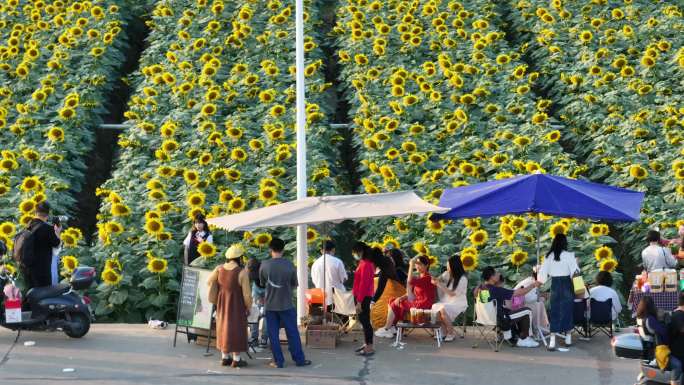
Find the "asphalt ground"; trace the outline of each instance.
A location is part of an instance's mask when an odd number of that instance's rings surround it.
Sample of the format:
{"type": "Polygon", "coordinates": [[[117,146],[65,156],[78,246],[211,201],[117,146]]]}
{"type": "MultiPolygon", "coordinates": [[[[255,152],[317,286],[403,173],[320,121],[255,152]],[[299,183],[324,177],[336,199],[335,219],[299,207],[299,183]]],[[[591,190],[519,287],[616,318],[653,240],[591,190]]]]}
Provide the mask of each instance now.
{"type": "MultiPolygon", "coordinates": [[[[469,330],[466,337],[446,344],[437,350],[433,340],[420,330],[407,337],[402,349],[392,346],[392,340],[376,339],[376,355],[368,358],[356,357],[352,351],[359,343],[346,335],[334,350],[305,349],[307,358],[313,361],[312,367],[297,368],[290,360],[283,369],[269,369],[270,351],[255,354],[248,367],[237,369],[220,366],[218,353],[205,357],[203,347],[187,342],[183,335],[179,335],[178,346],[173,348],[173,325],[165,330],[150,329],[147,325],[109,324],[95,324],[88,335],[81,339],[71,339],[60,332],[46,333],[23,332],[15,345],[16,332],[0,329],[0,385],[48,384],[143,385],[223,384],[332,385],[352,384],[359,385],[456,385],[460,384],[481,385],[501,384],[512,385],[546,384],[557,385],[633,385],[638,371],[638,361],[614,358],[607,336],[597,336],[591,341],[579,341],[567,352],[549,352],[542,348],[527,349],[505,346],[497,353],[481,342],[478,348],[471,347],[476,341],[474,330],[469,330]]],[[[287,346],[282,347],[288,360],[287,346]]]]}

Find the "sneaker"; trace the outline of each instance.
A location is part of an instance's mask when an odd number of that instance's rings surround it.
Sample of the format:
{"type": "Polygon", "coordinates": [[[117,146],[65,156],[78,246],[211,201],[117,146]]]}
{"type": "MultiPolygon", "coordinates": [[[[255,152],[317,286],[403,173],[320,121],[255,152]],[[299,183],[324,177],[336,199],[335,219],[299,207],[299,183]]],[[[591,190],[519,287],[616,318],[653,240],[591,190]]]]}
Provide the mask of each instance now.
{"type": "Polygon", "coordinates": [[[565,341],[564,341],[566,346],[571,346],[572,344],[572,335],[571,333],[567,333],[565,336],[565,341]]]}
{"type": "Polygon", "coordinates": [[[380,328],[375,332],[375,336],[383,338],[393,338],[396,332],[396,330],[393,331],[391,330],[395,328],[388,329],[384,328],[380,328]]]}
{"type": "Polygon", "coordinates": [[[525,339],[519,339],[517,343],[517,347],[530,348],[535,348],[539,346],[539,345],[540,344],[529,337],[525,339]]]}
{"type": "Polygon", "coordinates": [[[445,338],[444,336],[444,341],[447,342],[451,342],[455,340],[456,336],[452,334],[448,334],[445,338]]]}

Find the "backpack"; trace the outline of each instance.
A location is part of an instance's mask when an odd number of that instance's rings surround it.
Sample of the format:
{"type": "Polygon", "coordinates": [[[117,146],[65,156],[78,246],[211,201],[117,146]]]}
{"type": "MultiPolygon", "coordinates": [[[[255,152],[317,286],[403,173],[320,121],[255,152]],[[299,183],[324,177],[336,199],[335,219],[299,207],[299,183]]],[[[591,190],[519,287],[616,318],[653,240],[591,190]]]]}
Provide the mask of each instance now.
{"type": "Polygon", "coordinates": [[[35,224],[32,228],[30,224],[27,228],[19,232],[14,238],[12,255],[14,260],[19,264],[26,266],[32,265],[35,260],[35,238],[34,240],[35,230],[40,226],[35,224]]]}

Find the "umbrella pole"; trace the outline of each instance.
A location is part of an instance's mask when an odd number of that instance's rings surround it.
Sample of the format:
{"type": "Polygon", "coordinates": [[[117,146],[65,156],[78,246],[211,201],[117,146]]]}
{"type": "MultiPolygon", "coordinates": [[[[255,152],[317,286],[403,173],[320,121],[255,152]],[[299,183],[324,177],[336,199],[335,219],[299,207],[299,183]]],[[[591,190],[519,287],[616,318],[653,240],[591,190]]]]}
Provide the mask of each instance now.
{"type": "Polygon", "coordinates": [[[537,231],[536,240],[536,255],[537,259],[536,263],[538,267],[540,260],[540,246],[541,230],[541,226],[540,222],[539,215],[538,213],[535,214],[536,218],[536,233],[537,231]]]}

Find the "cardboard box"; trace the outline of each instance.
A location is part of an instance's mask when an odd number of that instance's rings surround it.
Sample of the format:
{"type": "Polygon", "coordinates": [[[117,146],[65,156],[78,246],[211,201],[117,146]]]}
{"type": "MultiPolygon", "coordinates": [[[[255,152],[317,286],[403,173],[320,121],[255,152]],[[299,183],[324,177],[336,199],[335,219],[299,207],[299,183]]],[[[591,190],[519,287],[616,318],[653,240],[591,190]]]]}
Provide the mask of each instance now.
{"type": "Polygon", "coordinates": [[[306,346],[310,348],[319,349],[333,349],[336,347],[339,325],[309,325],[306,330],[306,346]]]}

